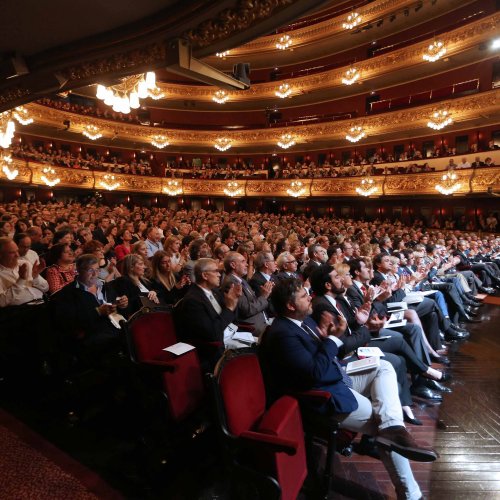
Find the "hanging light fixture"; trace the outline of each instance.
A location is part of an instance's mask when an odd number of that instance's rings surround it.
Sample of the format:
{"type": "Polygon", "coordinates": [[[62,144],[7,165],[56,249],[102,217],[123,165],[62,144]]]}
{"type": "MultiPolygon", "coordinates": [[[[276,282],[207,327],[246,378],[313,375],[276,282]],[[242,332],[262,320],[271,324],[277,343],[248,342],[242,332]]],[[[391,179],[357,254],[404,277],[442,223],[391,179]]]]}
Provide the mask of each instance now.
{"type": "Polygon", "coordinates": [[[369,176],[365,176],[361,181],[360,186],[356,187],[356,192],[360,195],[366,197],[370,196],[375,193],[378,189],[378,188],[375,184],[374,180],[369,176]]]}
{"type": "Polygon", "coordinates": [[[353,12],[347,16],[346,22],[344,22],[342,26],[344,29],[351,30],[357,26],[361,23],[362,17],[358,12],[353,12]]]}
{"type": "Polygon", "coordinates": [[[288,97],[292,94],[292,90],[291,86],[287,83],[282,83],[275,92],[275,95],[283,99],[288,97]]]}
{"type": "Polygon", "coordinates": [[[101,129],[98,126],[89,124],[85,125],[83,129],[82,134],[91,140],[96,140],[102,137],[101,129]]]}
{"type": "Polygon", "coordinates": [[[282,135],[277,143],[277,145],[283,149],[287,149],[295,145],[296,143],[293,136],[292,135],[287,133],[282,135]]]}
{"type": "Polygon", "coordinates": [[[159,100],[165,97],[165,95],[161,88],[155,86],[154,88],[148,90],[149,97],[150,97],[154,100],[159,100]]]}
{"type": "Polygon", "coordinates": [[[292,44],[292,39],[287,33],[279,38],[279,40],[276,44],[276,48],[280,50],[287,50],[292,44]]]}
{"type": "Polygon", "coordinates": [[[233,180],[228,182],[223,190],[226,195],[231,197],[235,197],[243,195],[243,188],[241,187],[237,181],[233,180]]]}
{"type": "Polygon", "coordinates": [[[305,195],[306,191],[305,187],[301,181],[292,181],[289,188],[287,190],[287,194],[293,197],[297,198],[305,195]]]}
{"type": "Polygon", "coordinates": [[[229,98],[227,92],[221,89],[217,90],[212,97],[213,101],[219,104],[224,104],[229,98]]]}
{"type": "Polygon", "coordinates": [[[349,141],[353,143],[355,143],[366,137],[366,133],[365,132],[361,126],[354,126],[349,129],[349,133],[346,134],[345,138],[349,141]]]}
{"type": "Polygon", "coordinates": [[[216,139],[214,146],[216,149],[223,152],[226,151],[232,147],[231,141],[232,140],[226,137],[221,137],[216,139]]]}
{"type": "Polygon", "coordinates": [[[167,181],[166,186],[163,187],[163,192],[168,195],[171,196],[176,196],[183,193],[183,190],[180,182],[173,178],[167,181]]]}
{"type": "Polygon", "coordinates": [[[436,130],[440,130],[449,125],[454,122],[453,121],[448,111],[444,110],[440,110],[433,113],[431,120],[427,124],[428,127],[436,130]]]}
{"type": "Polygon", "coordinates": [[[341,82],[346,85],[351,85],[355,83],[359,78],[360,74],[357,68],[353,67],[350,67],[344,74],[342,78],[341,82]]]}
{"type": "Polygon", "coordinates": [[[115,180],[115,176],[111,174],[105,174],[103,180],[100,181],[100,185],[109,191],[112,191],[116,189],[120,186],[120,183],[115,180]]]}
{"type": "Polygon", "coordinates": [[[435,40],[432,44],[430,44],[422,56],[424,60],[430,62],[434,62],[438,60],[445,55],[447,50],[443,42],[439,40],[435,40]]]}
{"type": "Polygon", "coordinates": [[[14,119],[18,121],[22,125],[29,125],[34,121],[29,115],[28,110],[22,106],[20,106],[11,110],[0,113],[0,147],[5,149],[10,146],[16,129],[14,119]]]}
{"type": "Polygon", "coordinates": [[[12,159],[10,155],[6,153],[2,152],[0,156],[0,165],[2,165],[2,172],[4,173],[8,180],[13,180],[17,177],[18,173],[19,173],[17,169],[11,169],[12,159]]]}
{"type": "Polygon", "coordinates": [[[56,172],[53,168],[49,167],[45,167],[42,171],[41,179],[47,186],[52,187],[56,185],[60,182],[60,178],[56,177],[56,172]]]}
{"type": "Polygon", "coordinates": [[[136,109],[140,107],[140,100],[149,97],[157,99],[162,97],[157,97],[162,91],[156,87],[156,77],[154,72],[148,72],[145,74],[134,75],[123,78],[118,84],[108,87],[98,84],[97,86],[96,97],[101,100],[107,105],[112,106],[113,111],[125,114],[129,114],[131,109],[136,109]]]}
{"type": "Polygon", "coordinates": [[[216,53],[216,57],[224,59],[230,54],[230,51],[229,50],[225,51],[216,53]]]}
{"type": "Polygon", "coordinates": [[[457,174],[451,168],[447,173],[442,176],[441,183],[435,184],[435,189],[439,192],[444,195],[450,195],[454,193],[461,188],[461,184],[458,180],[457,174]]]}
{"type": "Polygon", "coordinates": [[[167,137],[163,135],[153,135],[151,139],[151,144],[156,147],[160,149],[162,149],[169,145],[169,143],[167,137]]]}

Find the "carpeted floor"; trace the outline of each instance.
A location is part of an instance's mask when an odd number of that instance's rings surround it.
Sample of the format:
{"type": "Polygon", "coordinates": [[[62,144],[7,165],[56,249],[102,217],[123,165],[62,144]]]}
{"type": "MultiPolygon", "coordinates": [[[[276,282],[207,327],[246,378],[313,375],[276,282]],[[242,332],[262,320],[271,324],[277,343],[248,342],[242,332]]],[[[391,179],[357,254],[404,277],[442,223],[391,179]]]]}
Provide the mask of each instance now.
{"type": "Polygon", "coordinates": [[[0,410],[0,467],[0,498],[7,499],[65,500],[120,499],[123,497],[113,490],[94,473],[74,460],[4,411],[0,410]]]}

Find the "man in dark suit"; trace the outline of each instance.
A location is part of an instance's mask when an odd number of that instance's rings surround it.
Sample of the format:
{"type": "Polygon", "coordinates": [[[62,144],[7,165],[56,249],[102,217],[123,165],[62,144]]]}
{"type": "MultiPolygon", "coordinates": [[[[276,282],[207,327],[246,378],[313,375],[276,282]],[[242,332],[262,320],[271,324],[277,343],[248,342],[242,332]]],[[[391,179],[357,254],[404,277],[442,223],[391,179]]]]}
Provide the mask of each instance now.
{"type": "Polygon", "coordinates": [[[278,281],[272,292],[271,299],[278,316],[263,337],[260,347],[260,356],[264,374],[270,390],[275,396],[301,390],[318,389],[330,392],[331,398],[327,404],[315,409],[326,419],[333,418],[343,427],[358,432],[375,435],[381,449],[381,458],[389,473],[399,497],[419,499],[421,494],[406,457],[416,460],[431,461],[438,457],[432,449],[419,446],[405,429],[401,407],[398,396],[397,382],[394,370],[390,364],[382,360],[378,368],[348,377],[338,361],[338,337],[344,328],[340,323],[338,328],[333,324],[331,316],[325,313],[319,326],[309,315],[312,311],[310,297],[298,279],[278,281]],[[367,398],[369,394],[373,400],[367,398]]]}
{"type": "Polygon", "coordinates": [[[312,271],[322,264],[326,263],[328,259],[328,254],[326,249],[317,243],[313,243],[307,249],[309,260],[305,266],[301,270],[304,281],[308,279],[312,271]]]}
{"type": "Polygon", "coordinates": [[[183,299],[179,302],[174,311],[174,318],[177,331],[182,339],[197,346],[202,364],[207,369],[213,369],[217,361],[224,350],[224,332],[231,323],[236,320],[236,311],[239,298],[242,293],[241,285],[232,284],[224,294],[218,289],[220,282],[220,272],[217,267],[217,262],[209,258],[202,258],[197,260],[194,266],[195,283],[191,285],[183,299]]]}
{"type": "Polygon", "coordinates": [[[97,228],[94,230],[93,235],[93,239],[98,241],[102,243],[104,245],[108,245],[108,240],[105,234],[106,229],[108,228],[110,223],[110,219],[107,217],[102,217],[98,222],[97,228]]]}
{"type": "Polygon", "coordinates": [[[262,251],[257,253],[254,260],[255,273],[249,281],[249,284],[258,298],[262,292],[262,287],[269,281],[274,280],[274,274],[276,270],[276,262],[271,252],[262,251]]]}
{"type": "Polygon", "coordinates": [[[228,290],[232,284],[241,285],[242,289],[242,293],[238,301],[237,312],[238,320],[252,325],[254,329],[254,336],[260,336],[268,325],[268,318],[265,311],[268,307],[268,299],[275,282],[268,281],[260,288],[260,296],[258,298],[250,286],[244,279],[248,271],[248,265],[247,261],[243,255],[237,252],[228,252],[224,259],[224,265],[226,276],[222,286],[222,290],[228,290]]]}
{"type": "Polygon", "coordinates": [[[292,278],[298,278],[297,267],[298,263],[295,257],[292,253],[288,251],[284,251],[277,257],[276,262],[278,268],[278,272],[275,276],[276,281],[283,279],[292,278]]]}
{"type": "Polygon", "coordinates": [[[460,259],[460,263],[456,266],[458,270],[470,270],[479,275],[483,285],[483,291],[487,293],[494,293],[494,289],[500,289],[500,280],[496,275],[495,271],[490,268],[487,263],[479,262],[475,262],[467,256],[468,244],[466,240],[458,240],[457,249],[453,254],[460,259]]]}

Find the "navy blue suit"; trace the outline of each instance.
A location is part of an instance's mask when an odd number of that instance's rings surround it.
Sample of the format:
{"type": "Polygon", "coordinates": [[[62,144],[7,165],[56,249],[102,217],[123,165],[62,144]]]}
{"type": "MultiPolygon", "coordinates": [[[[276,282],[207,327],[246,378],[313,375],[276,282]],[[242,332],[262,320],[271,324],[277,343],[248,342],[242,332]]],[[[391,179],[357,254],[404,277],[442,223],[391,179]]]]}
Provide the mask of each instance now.
{"type": "MultiPolygon", "coordinates": [[[[358,405],[354,396],[342,379],[342,374],[337,364],[333,361],[338,352],[338,348],[334,341],[329,339],[321,340],[315,338],[293,322],[287,318],[277,317],[263,336],[259,349],[259,355],[268,387],[273,395],[277,397],[283,394],[301,390],[320,389],[329,392],[332,396],[329,409],[339,413],[349,413],[357,409],[358,405]]],[[[317,326],[312,318],[307,318],[306,323],[315,333],[317,326]]]]}

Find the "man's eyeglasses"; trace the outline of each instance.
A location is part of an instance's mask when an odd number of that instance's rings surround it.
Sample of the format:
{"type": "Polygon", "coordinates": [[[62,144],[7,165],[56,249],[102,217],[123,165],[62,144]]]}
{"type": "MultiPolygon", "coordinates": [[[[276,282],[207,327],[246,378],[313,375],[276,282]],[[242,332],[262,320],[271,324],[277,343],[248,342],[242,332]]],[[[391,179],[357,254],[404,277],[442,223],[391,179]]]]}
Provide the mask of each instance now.
{"type": "Polygon", "coordinates": [[[94,274],[94,275],[98,273],[99,271],[99,269],[92,268],[88,268],[88,269],[83,270],[83,272],[86,272],[90,274],[94,274]]]}

